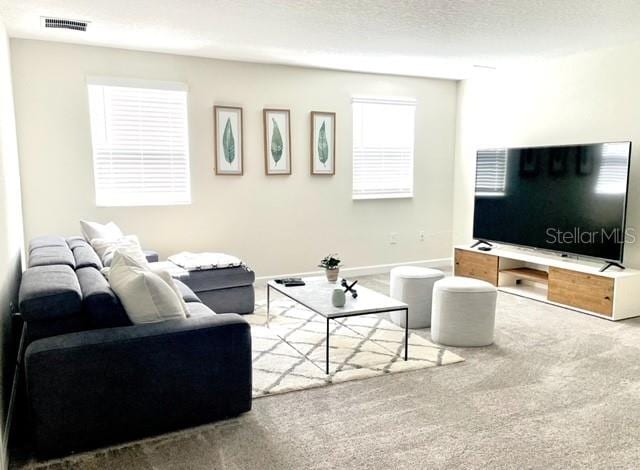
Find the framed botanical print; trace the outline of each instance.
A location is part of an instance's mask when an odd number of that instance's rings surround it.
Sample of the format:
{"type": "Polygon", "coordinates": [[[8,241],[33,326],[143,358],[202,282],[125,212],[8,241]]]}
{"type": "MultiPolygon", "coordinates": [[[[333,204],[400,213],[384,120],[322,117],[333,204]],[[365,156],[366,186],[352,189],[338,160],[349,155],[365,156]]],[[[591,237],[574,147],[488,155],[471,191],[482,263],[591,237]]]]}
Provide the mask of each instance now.
{"type": "Polygon", "coordinates": [[[311,174],[316,175],[335,175],[335,123],[336,117],[335,113],[329,112],[320,112],[312,111],[311,116],[311,174]]]}
{"type": "Polygon", "coordinates": [[[264,131],[265,173],[268,175],[287,175],[291,174],[291,148],[290,125],[290,111],[282,109],[263,109],[264,131]]]}
{"type": "Polygon", "coordinates": [[[214,117],[215,173],[218,175],[243,175],[243,129],[242,108],[238,107],[222,106],[215,105],[214,108],[214,117]]]}

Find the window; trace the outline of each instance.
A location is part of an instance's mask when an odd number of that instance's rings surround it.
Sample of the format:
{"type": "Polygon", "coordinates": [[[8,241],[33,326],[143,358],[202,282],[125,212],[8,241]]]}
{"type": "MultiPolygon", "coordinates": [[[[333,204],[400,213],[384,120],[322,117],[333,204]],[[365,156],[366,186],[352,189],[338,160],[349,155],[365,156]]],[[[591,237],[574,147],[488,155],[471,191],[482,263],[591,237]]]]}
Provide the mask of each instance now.
{"type": "Polygon", "coordinates": [[[353,189],[352,194],[354,199],[396,198],[413,196],[413,173],[415,118],[415,100],[408,100],[353,98],[353,189]]]}
{"type": "Polygon", "coordinates": [[[160,82],[156,83],[121,82],[112,80],[91,79],[88,86],[91,124],[96,202],[97,206],[134,206],[186,204],[190,203],[189,152],[187,114],[187,93],[185,85],[160,82]]]}
{"type": "Polygon", "coordinates": [[[507,160],[507,150],[503,148],[480,150],[477,153],[477,160],[475,190],[476,194],[482,196],[503,196],[505,191],[506,164],[507,160]]]}

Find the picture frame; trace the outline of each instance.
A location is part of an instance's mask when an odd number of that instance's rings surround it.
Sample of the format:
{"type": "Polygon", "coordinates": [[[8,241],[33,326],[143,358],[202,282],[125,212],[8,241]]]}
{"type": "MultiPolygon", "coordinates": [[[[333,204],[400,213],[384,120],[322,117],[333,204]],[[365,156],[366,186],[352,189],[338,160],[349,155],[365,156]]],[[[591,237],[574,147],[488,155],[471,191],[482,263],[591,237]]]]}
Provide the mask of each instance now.
{"type": "Polygon", "coordinates": [[[310,167],[312,175],[326,175],[330,176],[335,175],[335,163],[336,159],[335,150],[335,143],[336,113],[332,112],[311,111],[311,130],[310,167]]]}
{"type": "Polygon", "coordinates": [[[291,141],[290,110],[286,109],[263,109],[264,137],[265,175],[291,175],[291,141]]]}
{"type": "Polygon", "coordinates": [[[243,175],[243,110],[241,107],[214,105],[214,139],[215,175],[243,175]]]}

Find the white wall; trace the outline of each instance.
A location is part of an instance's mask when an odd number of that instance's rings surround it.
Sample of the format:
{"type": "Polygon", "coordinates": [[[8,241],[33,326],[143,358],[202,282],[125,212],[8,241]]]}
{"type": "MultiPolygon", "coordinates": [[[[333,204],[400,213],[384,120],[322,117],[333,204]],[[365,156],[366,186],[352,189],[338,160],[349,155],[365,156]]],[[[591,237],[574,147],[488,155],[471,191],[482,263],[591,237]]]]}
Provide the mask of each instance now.
{"type": "Polygon", "coordinates": [[[215,60],[25,40],[11,40],[24,202],[26,238],[47,233],[78,234],[78,219],[114,220],[129,233],[137,233],[146,247],[158,249],[164,256],[183,250],[214,250],[235,253],[252,265],[260,275],[310,271],[327,252],[340,252],[347,267],[371,265],[450,257],[451,242],[453,159],[455,143],[456,82],[452,81],[374,75],[215,60]],[[94,199],[90,131],[85,77],[90,75],[181,81],[190,85],[189,105],[192,187],[191,206],[132,208],[96,208],[94,199]],[[408,97],[417,98],[416,129],[415,198],[405,200],[351,201],[351,99],[353,95],[408,97]],[[213,175],[213,104],[243,105],[245,140],[245,175],[241,177],[213,175]],[[262,109],[266,107],[291,108],[292,154],[293,176],[264,176],[262,109]],[[337,112],[337,164],[335,177],[309,176],[309,114],[311,110],[337,112]],[[399,244],[389,245],[389,232],[399,232],[399,244]],[[425,231],[426,241],[418,241],[418,231],[425,231]]]}
{"type": "Polygon", "coordinates": [[[12,89],[9,44],[4,26],[0,21],[0,366],[0,468],[6,468],[8,464],[5,427],[7,416],[7,409],[15,361],[11,354],[13,347],[11,340],[11,318],[10,303],[16,301],[18,287],[21,274],[21,254],[23,242],[22,237],[23,230],[22,223],[20,193],[20,183],[13,96],[12,89]]]}
{"type": "MultiPolygon", "coordinates": [[[[640,164],[637,160],[640,156],[640,87],[637,80],[640,75],[640,43],[619,48],[600,50],[551,61],[538,63],[528,68],[515,71],[495,72],[459,83],[454,198],[453,244],[470,242],[472,234],[473,196],[475,168],[475,153],[478,148],[497,146],[530,146],[628,140],[634,141],[632,154],[628,206],[628,226],[640,229],[640,164]]],[[[640,268],[640,244],[625,246],[625,264],[640,268]]]]}

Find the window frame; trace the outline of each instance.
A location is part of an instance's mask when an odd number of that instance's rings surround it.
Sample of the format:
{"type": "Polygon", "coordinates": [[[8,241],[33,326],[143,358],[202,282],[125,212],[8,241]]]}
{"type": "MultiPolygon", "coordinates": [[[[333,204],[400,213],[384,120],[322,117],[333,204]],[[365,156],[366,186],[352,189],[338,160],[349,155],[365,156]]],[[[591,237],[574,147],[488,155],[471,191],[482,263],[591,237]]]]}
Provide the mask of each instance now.
{"type": "Polygon", "coordinates": [[[373,200],[396,199],[412,199],[415,195],[415,164],[416,132],[416,114],[418,102],[416,98],[402,97],[362,96],[352,96],[351,104],[352,116],[352,130],[355,126],[354,113],[354,105],[359,104],[390,105],[405,106],[409,106],[413,108],[412,135],[410,151],[410,156],[411,160],[409,177],[411,184],[410,191],[399,193],[388,192],[374,193],[355,193],[355,185],[354,181],[355,177],[356,150],[355,145],[355,132],[352,136],[352,200],[373,200]]]}
{"type": "Polygon", "coordinates": [[[137,207],[182,206],[192,204],[191,175],[191,138],[189,122],[189,88],[187,84],[182,82],[155,80],[92,76],[86,76],[87,105],[91,146],[91,150],[93,177],[94,201],[96,207],[137,207]],[[185,93],[185,120],[184,124],[185,130],[185,178],[186,196],[183,200],[165,201],[143,201],[137,200],[132,203],[121,201],[105,201],[99,199],[98,190],[98,178],[96,168],[96,152],[94,140],[90,91],[90,86],[112,87],[145,89],[159,91],[179,91],[185,93]]]}

